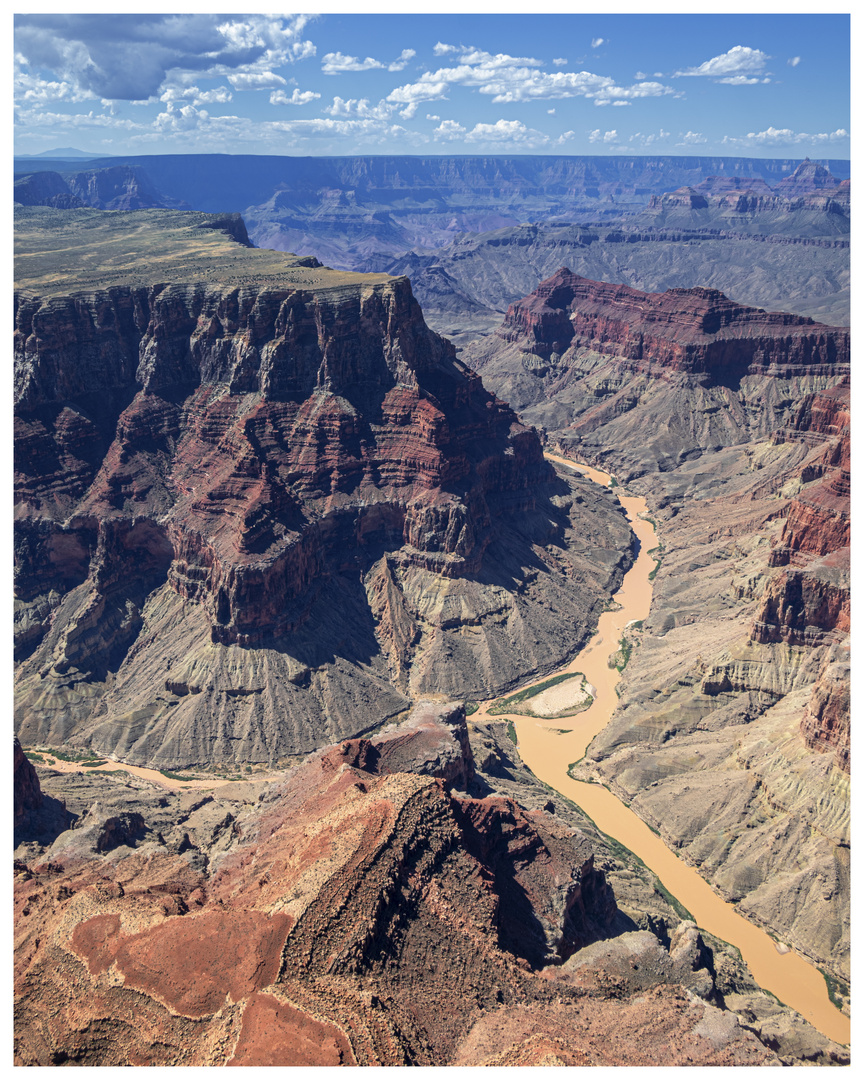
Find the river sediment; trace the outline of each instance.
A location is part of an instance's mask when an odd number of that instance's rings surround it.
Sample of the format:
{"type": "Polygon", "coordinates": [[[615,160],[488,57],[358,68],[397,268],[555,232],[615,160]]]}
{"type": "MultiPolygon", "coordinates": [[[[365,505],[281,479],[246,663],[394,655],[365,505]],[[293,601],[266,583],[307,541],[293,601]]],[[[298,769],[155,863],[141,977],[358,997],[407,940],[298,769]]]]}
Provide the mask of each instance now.
{"type": "MultiPolygon", "coordinates": [[[[647,619],[653,590],[651,574],[657,564],[649,553],[658,544],[645,499],[619,494],[619,498],[639,542],[639,555],[613,599],[612,608],[601,615],[597,630],[587,646],[556,674],[582,673],[592,689],[593,701],[587,709],[567,720],[511,715],[521,758],[537,777],[577,805],[592,819],[599,829],[629,849],[655,873],[666,889],[689,911],[699,927],[738,948],[759,985],[798,1012],[826,1036],[844,1045],[850,1042],[850,1020],[831,1003],[822,973],[797,953],[774,941],[770,935],[745,919],[704,880],[695,868],[686,864],[634,813],[603,785],[577,781],[568,774],[571,765],[582,758],[594,737],[607,725],[618,703],[616,688],[622,674],[609,660],[617,654],[629,626],[647,619]]],[[[571,468],[608,487],[613,481],[608,474],[555,455],[546,454],[556,464],[571,468]]],[[[472,719],[493,719],[488,710],[498,702],[482,702],[472,719]]],[[[556,691],[580,693],[581,679],[564,682],[556,691]]],[[[523,691],[548,680],[548,675],[518,689],[523,691]]],[[[565,708],[567,703],[560,695],[555,702],[565,708]]]]}

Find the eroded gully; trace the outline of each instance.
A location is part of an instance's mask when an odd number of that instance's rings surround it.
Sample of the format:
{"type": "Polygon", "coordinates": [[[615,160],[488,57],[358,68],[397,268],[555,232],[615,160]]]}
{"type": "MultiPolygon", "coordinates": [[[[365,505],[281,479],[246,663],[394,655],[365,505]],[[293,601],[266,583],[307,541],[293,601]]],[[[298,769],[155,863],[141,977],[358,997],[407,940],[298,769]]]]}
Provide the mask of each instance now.
{"type": "MultiPolygon", "coordinates": [[[[648,552],[657,544],[653,524],[638,515],[647,513],[647,504],[642,498],[619,495],[620,502],[640,543],[639,555],[614,598],[616,609],[602,613],[596,633],[577,657],[554,674],[582,672],[592,688],[593,702],[586,711],[566,719],[546,719],[508,714],[515,727],[521,758],[537,777],[584,810],[601,831],[625,846],[658,876],[664,887],[690,912],[699,927],[738,948],[758,984],[803,1016],[821,1032],[839,1043],[849,1044],[850,1020],[831,1003],[822,973],[793,950],[781,952],[771,937],[739,914],[733,905],[724,901],[693,867],[688,866],[634,813],[603,785],[574,780],[568,773],[569,764],[582,759],[590,742],[608,723],[618,702],[615,689],[621,677],[617,668],[609,666],[609,658],[616,653],[627,624],[648,618],[653,588],[649,575],[656,565],[648,552]]],[[[606,487],[612,483],[608,474],[548,453],[554,463],[576,470],[606,487]]],[[[555,712],[568,707],[563,694],[579,695],[580,679],[555,687],[555,712]]],[[[502,719],[487,712],[499,699],[483,702],[470,720],[502,719]]],[[[526,689],[550,678],[549,674],[518,689],[526,689]]]]}

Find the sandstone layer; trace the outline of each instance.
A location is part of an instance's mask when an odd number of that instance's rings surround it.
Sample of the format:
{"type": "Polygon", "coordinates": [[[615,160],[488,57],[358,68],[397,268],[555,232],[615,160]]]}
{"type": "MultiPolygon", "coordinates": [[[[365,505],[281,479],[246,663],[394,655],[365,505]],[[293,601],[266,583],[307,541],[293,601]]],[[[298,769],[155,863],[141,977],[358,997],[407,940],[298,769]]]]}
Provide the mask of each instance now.
{"type": "Polygon", "coordinates": [[[16,1063],[23,1065],[191,1065],[754,1064],[847,1061],[846,1053],[758,992],[732,953],[707,943],[671,910],[637,862],[613,855],[591,825],[565,806],[556,807],[520,765],[501,725],[490,725],[470,742],[461,705],[419,704],[406,725],[324,749],[273,782],[231,784],[213,791],[170,792],[133,777],[42,773],[47,788],[66,794],[76,826],[16,863],[16,1063]],[[618,908],[609,880],[619,881],[638,923],[618,908]],[[723,1007],[734,993],[741,1013],[723,1007]]]}
{"type": "MultiPolygon", "coordinates": [[[[16,384],[18,731],[27,743],[86,745],[125,761],[171,767],[229,761],[274,762],[378,725],[424,692],[487,698],[535,672],[547,672],[578,648],[630,558],[631,533],[615,500],[582,481],[562,482],[543,460],[540,442],[426,326],[406,280],[346,274],[236,244],[237,222],[195,216],[184,234],[175,213],[160,237],[160,215],[111,215],[107,224],[91,210],[85,221],[105,245],[138,246],[149,261],[143,268],[130,257],[115,286],[97,292],[26,292],[27,273],[43,284],[49,277],[48,256],[61,242],[44,217],[34,219],[35,260],[20,251],[22,287],[16,298],[16,384]],[[175,266],[182,237],[201,247],[206,279],[197,284],[160,284],[157,275],[175,266]],[[207,279],[221,253],[244,285],[207,279]]],[[[187,273],[195,271],[194,248],[186,250],[187,273]]],[[[83,219],[73,216],[69,226],[78,237],[83,219]]]]}
{"type": "Polygon", "coordinates": [[[849,973],[848,631],[849,627],[848,471],[848,332],[792,317],[741,308],[704,289],[635,295],[634,290],[581,280],[562,272],[512,309],[499,333],[473,352],[475,363],[491,387],[546,433],[549,445],[606,469],[647,500],[658,529],[657,570],[650,618],[628,632],[630,658],[620,688],[621,705],[573,775],[606,783],[745,913],[844,981],[849,973]]]}

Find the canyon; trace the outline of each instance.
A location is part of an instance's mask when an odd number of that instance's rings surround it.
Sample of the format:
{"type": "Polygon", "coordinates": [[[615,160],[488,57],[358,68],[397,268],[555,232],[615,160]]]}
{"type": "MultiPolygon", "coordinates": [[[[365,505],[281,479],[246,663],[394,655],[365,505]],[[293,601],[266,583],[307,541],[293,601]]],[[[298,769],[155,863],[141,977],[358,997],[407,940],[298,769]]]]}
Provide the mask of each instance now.
{"type": "MultiPolygon", "coordinates": [[[[559,167],[561,187],[526,160],[497,166],[513,219],[454,218],[456,229],[504,226],[430,253],[403,244],[447,239],[434,213],[382,246],[375,226],[349,258],[367,273],[324,268],[312,254],[251,247],[265,235],[256,216],[122,207],[144,183],[121,178],[119,212],[38,204],[16,210],[16,729],[39,773],[16,744],[16,1049],[18,1064],[838,1064],[848,1053],[761,990],[734,949],[695,924],[644,865],[524,767],[509,722],[475,707],[574,665],[640,551],[617,496],[644,497],[656,535],[651,612],[621,630],[617,708],[569,775],[609,789],[745,916],[826,972],[834,1002],[849,1005],[849,338],[848,329],[848,187],[817,163],[736,166],[670,158],[652,191],[644,161],[559,167]],[[518,224],[517,209],[565,198],[608,202],[609,225],[518,224]],[[105,760],[54,769],[39,757],[59,746],[105,760]],[[553,459],[591,464],[615,476],[604,488],[553,459]],[[754,252],[771,252],[740,296],[754,252]],[[621,257],[584,277],[578,257],[604,260],[621,257]]],[[[333,177],[368,193],[410,186],[392,163],[332,160],[333,177]]],[[[468,158],[449,168],[447,199],[507,200],[468,158]]],[[[159,192],[180,205],[180,162],[156,162],[159,192]]],[[[322,219],[349,251],[353,227],[338,227],[322,219]]]]}
{"type": "Polygon", "coordinates": [[[588,281],[563,269],[511,309],[501,329],[467,351],[484,380],[528,421],[543,427],[549,448],[611,471],[625,489],[646,498],[660,540],[650,616],[625,634],[627,659],[616,712],[573,769],[573,777],[606,784],[743,912],[844,981],[848,981],[849,869],[848,689],[849,681],[849,331],[782,314],[744,308],[703,287],[655,294],[588,281]]]}
{"type": "MultiPolygon", "coordinates": [[[[159,246],[195,241],[238,253],[235,271],[247,284],[124,284],[120,265],[109,288],[71,296],[19,293],[16,311],[18,732],[26,742],[74,743],[136,763],[172,768],[234,761],[275,764],[404,712],[417,693],[488,695],[553,666],[577,648],[630,559],[630,531],[615,501],[582,482],[562,479],[544,462],[539,440],[456,359],[451,345],[427,329],[406,280],[343,274],[239,246],[232,234],[191,223],[175,235],[150,213],[110,219],[109,239],[137,228],[159,273],[159,246]],[[281,279],[267,275],[275,260],[281,279]]],[[[18,258],[44,289],[51,273],[22,254],[18,258]]],[[[37,210],[33,232],[42,237],[45,223],[37,210]]]]}

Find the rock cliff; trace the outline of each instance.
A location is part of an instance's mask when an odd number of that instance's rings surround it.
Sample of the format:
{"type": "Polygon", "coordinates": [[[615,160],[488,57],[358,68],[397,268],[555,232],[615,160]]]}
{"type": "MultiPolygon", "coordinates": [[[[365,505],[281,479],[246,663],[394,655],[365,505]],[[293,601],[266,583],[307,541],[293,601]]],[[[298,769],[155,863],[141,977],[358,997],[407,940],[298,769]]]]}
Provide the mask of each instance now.
{"type": "MultiPolygon", "coordinates": [[[[545,799],[546,809],[521,806],[475,763],[461,706],[423,703],[403,727],[320,750],[298,767],[274,779],[173,793],[136,778],[46,774],[46,782],[65,792],[81,814],[76,825],[38,855],[16,862],[16,1063],[22,1065],[171,1065],[692,1064],[754,1064],[846,1061],[843,1051],[756,991],[741,964],[717,942],[713,953],[690,922],[680,922],[638,864],[616,864],[589,823],[571,824],[572,811],[554,812],[543,789],[529,778],[503,786],[530,792],[528,804],[545,799]],[[631,905],[647,901],[653,933],[621,913],[599,862],[630,888],[631,905]],[[736,991],[772,1026],[726,1011],[722,997],[736,991]]],[[[489,729],[482,738],[483,753],[504,779],[521,769],[489,729]]]]}
{"type": "Polygon", "coordinates": [[[620,705],[573,775],[606,783],[744,912],[845,980],[848,976],[849,895],[848,660],[849,599],[848,496],[848,331],[736,306],[702,289],[650,295],[561,273],[513,308],[499,332],[468,352],[491,387],[540,428],[553,448],[612,471],[620,483],[646,498],[659,532],[651,616],[628,633],[629,658],[620,687],[620,705]]]}
{"type": "MultiPolygon", "coordinates": [[[[126,760],[172,766],[230,760],[273,761],[374,726],[406,708],[410,695],[427,692],[487,697],[535,671],[548,670],[577,648],[629,556],[630,532],[613,499],[559,481],[542,456],[540,442],[426,326],[406,279],[366,278],[299,266],[297,285],[150,284],[68,295],[19,294],[16,301],[18,726],[26,740],[59,744],[70,738],[126,760]]],[[[249,267],[274,254],[248,251],[249,267]]]]}

